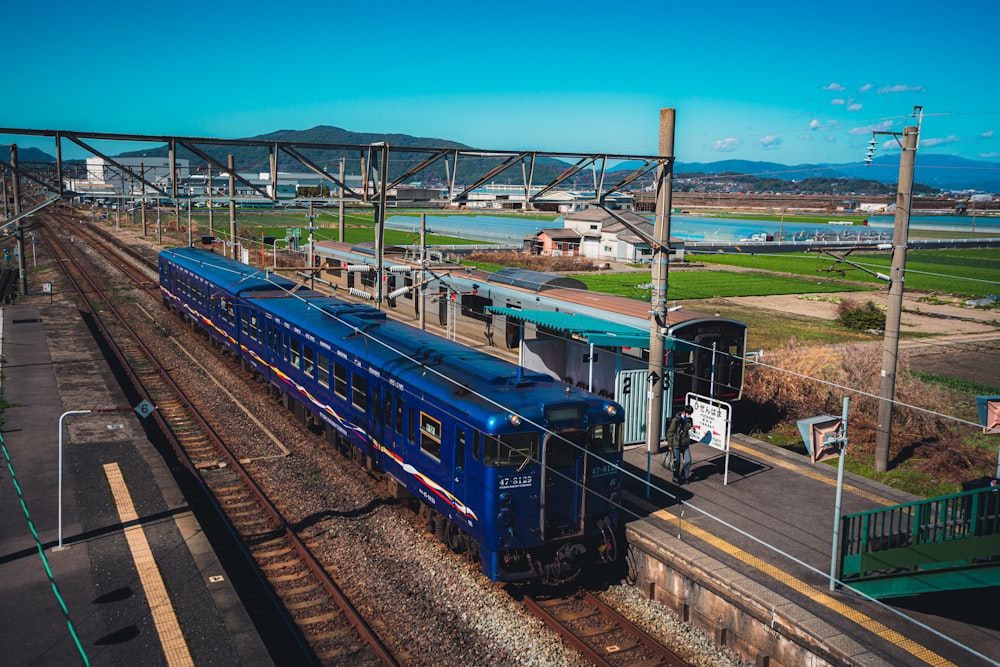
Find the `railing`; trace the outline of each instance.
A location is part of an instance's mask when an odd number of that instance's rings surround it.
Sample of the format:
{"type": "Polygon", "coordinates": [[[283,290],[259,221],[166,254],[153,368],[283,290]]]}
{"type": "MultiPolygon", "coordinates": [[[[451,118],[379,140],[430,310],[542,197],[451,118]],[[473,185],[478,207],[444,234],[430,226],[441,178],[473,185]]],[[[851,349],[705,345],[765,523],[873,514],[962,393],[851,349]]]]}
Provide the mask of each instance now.
{"type": "Polygon", "coordinates": [[[876,597],[887,597],[933,591],[975,587],[1000,583],[1000,493],[990,487],[843,516],[841,520],[840,581],[876,597]]]}

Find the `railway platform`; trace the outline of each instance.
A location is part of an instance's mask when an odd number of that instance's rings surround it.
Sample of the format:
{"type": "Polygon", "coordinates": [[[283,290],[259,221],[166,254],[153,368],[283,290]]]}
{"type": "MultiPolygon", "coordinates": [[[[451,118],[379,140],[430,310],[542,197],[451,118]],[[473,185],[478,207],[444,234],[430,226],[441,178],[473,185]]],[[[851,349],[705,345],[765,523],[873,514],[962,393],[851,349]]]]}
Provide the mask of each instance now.
{"type": "MultiPolygon", "coordinates": [[[[643,594],[675,610],[680,616],[762,666],[817,664],[844,665],[1000,665],[1000,618],[992,610],[996,587],[873,601],[837,584],[831,591],[831,564],[837,479],[836,466],[812,463],[808,458],[742,435],[732,436],[728,483],[724,483],[725,453],[698,443],[692,447],[692,482],[681,486],[671,483],[672,473],[661,465],[661,455],[649,455],[643,445],[626,450],[626,495],[630,574],[643,594]],[[653,490],[646,492],[647,474],[653,490]]],[[[847,472],[843,483],[842,515],[916,500],[910,495],[847,472]]]]}
{"type": "Polygon", "coordinates": [[[76,307],[59,301],[2,308],[2,449],[0,476],[0,644],[5,665],[139,664],[148,665],[274,665],[235,587],[161,456],[145,436],[138,414],[127,404],[76,307]]]}

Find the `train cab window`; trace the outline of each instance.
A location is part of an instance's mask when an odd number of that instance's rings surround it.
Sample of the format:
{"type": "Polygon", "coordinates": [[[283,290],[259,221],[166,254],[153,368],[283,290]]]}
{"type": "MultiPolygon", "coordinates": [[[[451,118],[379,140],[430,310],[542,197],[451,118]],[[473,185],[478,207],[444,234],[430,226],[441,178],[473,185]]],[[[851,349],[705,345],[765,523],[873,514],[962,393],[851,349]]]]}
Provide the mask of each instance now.
{"type": "Polygon", "coordinates": [[[472,451],[473,459],[477,461],[480,459],[480,447],[481,435],[478,430],[473,430],[472,433],[471,447],[472,451]]]}
{"type": "Polygon", "coordinates": [[[441,425],[440,421],[422,412],[420,418],[420,446],[422,450],[434,458],[440,461],[441,447],[441,425]]]}
{"type": "Polygon", "coordinates": [[[539,454],[539,437],[537,433],[526,433],[524,434],[516,434],[486,435],[484,446],[484,464],[492,466],[516,466],[524,463],[526,459],[538,460],[539,454]]]}
{"type": "Polygon", "coordinates": [[[367,408],[367,397],[368,393],[367,380],[367,376],[356,373],[351,373],[352,404],[360,410],[364,412],[367,408]]]}
{"type": "Polygon", "coordinates": [[[589,442],[588,449],[593,452],[604,455],[619,452],[619,446],[616,425],[612,424],[602,424],[590,428],[589,433],[589,442]]]}
{"type": "Polygon", "coordinates": [[[466,434],[465,430],[461,428],[457,428],[455,442],[454,465],[456,469],[463,470],[465,466],[466,438],[466,434]]]}
{"type": "Polygon", "coordinates": [[[290,356],[289,360],[292,366],[300,369],[301,366],[300,342],[293,338],[289,340],[289,348],[290,356]]]}
{"type": "Polygon", "coordinates": [[[315,377],[315,359],[313,347],[307,345],[303,345],[302,352],[302,369],[305,374],[311,377],[315,377]]]}
{"type": "Polygon", "coordinates": [[[317,378],[320,385],[329,389],[330,383],[329,359],[323,352],[319,352],[317,359],[317,378]]]}
{"type": "Polygon", "coordinates": [[[342,398],[347,399],[347,371],[344,365],[334,362],[334,393],[342,398]]]}

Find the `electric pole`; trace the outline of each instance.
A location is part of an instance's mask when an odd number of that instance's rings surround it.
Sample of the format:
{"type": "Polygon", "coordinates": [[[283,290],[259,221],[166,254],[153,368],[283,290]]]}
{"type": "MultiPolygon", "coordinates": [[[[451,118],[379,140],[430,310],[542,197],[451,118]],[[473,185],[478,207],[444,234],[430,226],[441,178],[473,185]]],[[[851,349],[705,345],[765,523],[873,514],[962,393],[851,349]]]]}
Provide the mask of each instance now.
{"type": "Polygon", "coordinates": [[[900,143],[901,147],[900,166],[893,236],[888,307],[886,319],[880,384],[878,418],[874,459],[874,471],[887,472],[890,447],[894,392],[898,358],[898,349],[907,244],[915,160],[919,134],[919,125],[904,128],[900,143]]]}
{"type": "Polygon", "coordinates": [[[646,441],[648,455],[659,452],[664,399],[663,394],[668,381],[664,376],[664,336],[667,326],[667,301],[669,254],[670,217],[672,201],[672,180],[675,118],[677,110],[665,107],[660,113],[659,156],[669,158],[657,171],[657,191],[654,224],[654,238],[652,266],[652,281],[650,311],[650,331],[648,377],[649,407],[646,429],[646,441]]]}

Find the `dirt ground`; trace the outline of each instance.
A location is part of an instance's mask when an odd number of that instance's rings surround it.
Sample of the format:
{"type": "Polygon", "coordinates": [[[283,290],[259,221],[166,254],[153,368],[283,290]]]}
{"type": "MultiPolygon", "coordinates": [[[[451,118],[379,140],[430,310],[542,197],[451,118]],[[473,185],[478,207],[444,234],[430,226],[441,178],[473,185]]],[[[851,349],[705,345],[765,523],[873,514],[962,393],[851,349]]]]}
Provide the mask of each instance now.
{"type": "MultiPolygon", "coordinates": [[[[900,340],[900,351],[907,356],[911,369],[991,386],[1000,385],[1000,311],[975,309],[954,305],[921,303],[919,293],[904,294],[900,330],[901,334],[926,335],[926,339],[908,336],[900,340]]],[[[870,300],[884,306],[888,304],[888,293],[839,293],[815,295],[785,295],[754,297],[727,298],[727,302],[784,313],[791,313],[834,321],[837,316],[837,304],[823,299],[839,297],[865,302],[870,300]]]]}

